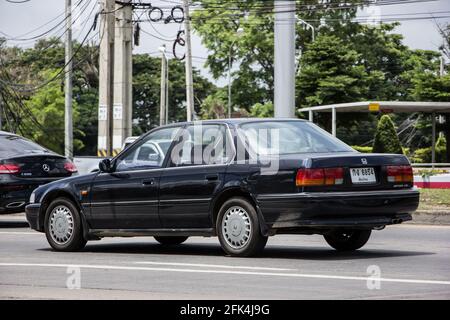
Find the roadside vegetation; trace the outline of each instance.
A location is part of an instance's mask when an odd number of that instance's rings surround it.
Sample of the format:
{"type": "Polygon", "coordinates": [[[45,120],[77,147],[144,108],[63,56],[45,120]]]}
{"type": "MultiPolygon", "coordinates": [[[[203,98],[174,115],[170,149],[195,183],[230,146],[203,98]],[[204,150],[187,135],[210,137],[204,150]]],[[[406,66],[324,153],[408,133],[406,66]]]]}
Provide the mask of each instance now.
{"type": "MultiPolygon", "coordinates": [[[[413,101],[450,101],[450,75],[447,64],[444,77],[439,75],[440,59],[442,54],[450,58],[450,26],[438,25],[442,38],[442,46],[437,50],[421,50],[409,48],[398,30],[399,23],[360,24],[354,20],[358,11],[365,8],[359,0],[347,1],[352,4],[334,11],[336,0],[311,0],[305,10],[299,10],[298,17],[311,23],[316,30],[313,42],[311,30],[297,26],[296,49],[302,53],[296,77],[296,101],[298,117],[305,117],[300,108],[318,105],[362,101],[392,100],[413,101]]],[[[192,15],[193,28],[208,51],[204,65],[215,79],[223,78],[229,70],[228,58],[232,52],[231,102],[234,116],[273,117],[274,60],[273,17],[271,3],[258,0],[232,1],[200,0],[202,10],[193,10],[192,15]],[[239,36],[236,32],[240,27],[243,31],[239,36]]],[[[16,132],[33,139],[57,152],[63,152],[63,127],[54,123],[64,110],[63,78],[59,70],[64,67],[64,46],[60,39],[51,38],[38,40],[33,47],[25,49],[13,46],[0,39],[0,98],[3,102],[5,115],[4,126],[6,130],[16,132]],[[36,88],[32,90],[23,90],[23,84],[36,88]]],[[[74,148],[77,155],[95,154],[97,141],[98,75],[98,45],[87,43],[78,50],[79,44],[74,44],[74,52],[79,52],[74,59],[74,101],[75,117],[74,148]]],[[[160,57],[147,54],[133,54],[133,134],[138,135],[159,125],[160,57]]],[[[389,133],[382,133],[385,146],[391,140],[396,153],[404,153],[416,162],[428,162],[431,157],[431,114],[391,114],[383,121],[389,124],[389,133]]],[[[337,129],[338,138],[364,152],[371,152],[375,140],[376,151],[380,146],[375,137],[378,123],[384,114],[375,113],[339,114],[337,129]]],[[[195,113],[199,119],[222,118],[227,116],[228,91],[226,87],[217,87],[194,68],[195,113]]],[[[185,119],[185,93],[184,62],[171,59],[169,65],[169,123],[185,119]]],[[[437,144],[437,161],[449,161],[450,115],[446,115],[446,125],[438,123],[437,130],[444,133],[437,144]]],[[[331,127],[331,115],[321,112],[314,121],[327,130],[331,127]]]]}
{"type": "Polygon", "coordinates": [[[419,210],[431,210],[447,212],[450,214],[450,189],[428,189],[424,188],[420,190],[420,201],[419,210]]]}

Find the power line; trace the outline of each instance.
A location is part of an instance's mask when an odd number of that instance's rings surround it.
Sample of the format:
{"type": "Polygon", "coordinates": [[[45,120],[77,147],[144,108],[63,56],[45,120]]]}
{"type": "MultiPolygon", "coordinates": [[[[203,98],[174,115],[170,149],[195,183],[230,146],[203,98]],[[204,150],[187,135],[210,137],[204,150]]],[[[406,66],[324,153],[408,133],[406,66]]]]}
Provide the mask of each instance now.
{"type": "MultiPolygon", "coordinates": [[[[54,26],[47,30],[43,32],[38,35],[27,38],[22,38],[17,37],[15,38],[7,39],[5,40],[12,41],[24,41],[35,40],[39,38],[43,37],[47,35],[62,25],[64,26],[64,24],[66,21],[67,17],[63,17],[65,18],[60,21],[54,26]]],[[[77,7],[85,0],[79,0],[79,1],[76,6],[77,7]]]]}
{"type": "MultiPolygon", "coordinates": [[[[1,79],[0,80],[3,84],[13,87],[16,87],[16,91],[17,90],[23,92],[30,92],[35,91],[47,85],[60,77],[60,76],[65,74],[65,72],[64,71],[68,64],[72,62],[74,58],[78,53],[81,49],[86,41],[90,33],[94,28],[96,24],[96,20],[95,20],[82,41],[69,60],[58,72],[57,74],[47,81],[37,86],[35,86],[31,88],[25,88],[30,86],[25,84],[20,84],[8,83],[1,79]],[[17,89],[17,88],[22,87],[21,89],[17,89]]],[[[98,16],[99,12],[95,15],[98,16]]]]}

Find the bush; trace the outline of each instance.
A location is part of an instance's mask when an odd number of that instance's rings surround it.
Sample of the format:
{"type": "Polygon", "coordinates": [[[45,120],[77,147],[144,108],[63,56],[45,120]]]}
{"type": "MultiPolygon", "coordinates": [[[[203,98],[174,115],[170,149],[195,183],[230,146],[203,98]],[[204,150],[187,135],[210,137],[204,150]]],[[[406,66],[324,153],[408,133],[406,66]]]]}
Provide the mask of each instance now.
{"type": "Polygon", "coordinates": [[[274,115],[274,107],[271,101],[264,104],[258,103],[257,103],[251,107],[250,112],[250,116],[253,117],[260,118],[273,117],[274,115]]]}
{"type": "Polygon", "coordinates": [[[372,147],[370,146],[361,146],[353,145],[355,146],[350,146],[357,151],[361,152],[362,153],[372,153],[372,147]]]}
{"type": "Polygon", "coordinates": [[[377,130],[375,136],[372,152],[377,153],[386,153],[403,154],[402,148],[396,132],[394,124],[391,119],[388,115],[383,115],[380,119],[378,123],[377,130]]]}
{"type": "MultiPolygon", "coordinates": [[[[411,162],[416,163],[431,163],[432,159],[432,150],[431,146],[426,148],[422,148],[415,150],[411,158],[411,162]]],[[[437,139],[435,147],[436,155],[436,162],[445,162],[446,156],[446,141],[444,136],[441,136],[437,139]]]]}

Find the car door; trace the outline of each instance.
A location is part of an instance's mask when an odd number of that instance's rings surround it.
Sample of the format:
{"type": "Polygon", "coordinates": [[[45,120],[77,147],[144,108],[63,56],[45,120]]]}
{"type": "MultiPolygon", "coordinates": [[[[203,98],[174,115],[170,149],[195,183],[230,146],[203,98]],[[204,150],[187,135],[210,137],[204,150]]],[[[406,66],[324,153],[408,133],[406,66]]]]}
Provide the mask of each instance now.
{"type": "Polygon", "coordinates": [[[183,229],[188,228],[211,228],[210,206],[212,198],[217,194],[223,184],[227,165],[234,156],[234,147],[227,126],[222,124],[196,124],[183,128],[171,152],[171,157],[168,163],[168,167],[163,171],[160,182],[160,218],[163,228],[183,229]]]}
{"type": "Polygon", "coordinates": [[[93,229],[153,229],[161,227],[158,214],[159,182],[167,152],[179,127],[169,127],[154,131],[131,146],[117,158],[113,162],[113,173],[100,172],[94,179],[91,190],[91,205],[90,222],[93,229]]]}

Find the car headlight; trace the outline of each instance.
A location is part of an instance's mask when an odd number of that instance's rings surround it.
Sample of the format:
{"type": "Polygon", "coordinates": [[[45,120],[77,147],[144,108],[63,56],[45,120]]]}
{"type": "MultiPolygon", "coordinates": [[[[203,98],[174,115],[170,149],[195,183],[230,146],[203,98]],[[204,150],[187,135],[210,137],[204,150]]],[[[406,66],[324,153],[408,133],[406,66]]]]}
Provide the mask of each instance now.
{"type": "Polygon", "coordinates": [[[35,202],[35,192],[33,191],[30,196],[29,203],[32,204],[35,202]]]}

